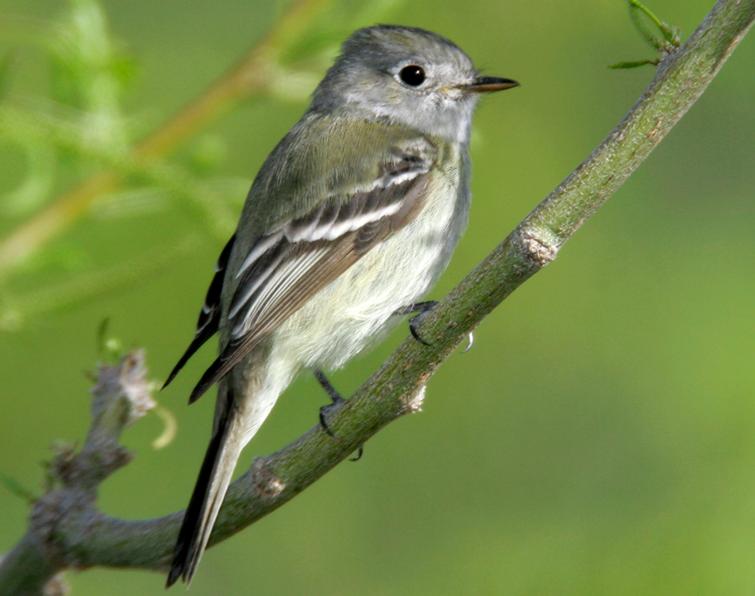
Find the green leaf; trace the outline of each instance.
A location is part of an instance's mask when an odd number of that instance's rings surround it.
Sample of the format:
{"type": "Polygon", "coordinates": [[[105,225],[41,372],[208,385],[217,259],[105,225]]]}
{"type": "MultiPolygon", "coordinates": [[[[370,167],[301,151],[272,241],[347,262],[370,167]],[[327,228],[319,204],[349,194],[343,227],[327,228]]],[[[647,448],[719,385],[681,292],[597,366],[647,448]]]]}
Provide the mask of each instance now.
{"type": "Polygon", "coordinates": [[[659,60],[657,59],[643,59],[645,60],[629,61],[620,62],[613,64],[609,65],[608,68],[613,69],[631,69],[649,65],[658,66],[659,60]]]}
{"type": "Polygon", "coordinates": [[[81,112],[81,124],[91,142],[109,145],[114,151],[126,148],[128,138],[126,120],[121,110],[120,103],[126,81],[130,79],[134,71],[131,61],[122,51],[110,31],[105,13],[97,0],[69,0],[69,11],[54,28],[51,45],[51,68],[52,96],[59,102],[75,108],[81,112]]]}
{"type": "Polygon", "coordinates": [[[653,11],[639,0],[629,0],[629,4],[630,16],[637,29],[646,41],[653,47],[659,51],[668,51],[680,45],[680,35],[678,29],[661,20],[653,11]]]}
{"type": "Polygon", "coordinates": [[[662,56],[671,52],[680,46],[680,35],[679,30],[663,21],[648,7],[639,0],[628,0],[629,14],[634,26],[646,42],[659,53],[659,57],[654,59],[645,59],[630,61],[624,61],[609,65],[610,69],[630,69],[648,65],[658,66],[662,56]]]}
{"type": "Polygon", "coordinates": [[[33,492],[25,487],[19,482],[13,478],[3,473],[0,473],[0,485],[4,486],[8,492],[30,503],[34,502],[39,498],[33,492]]]}
{"type": "MultiPolygon", "coordinates": [[[[32,138],[17,138],[16,141],[21,145],[26,157],[26,170],[25,175],[18,185],[7,192],[0,194],[0,214],[16,217],[28,214],[40,207],[49,197],[55,181],[56,165],[56,152],[54,148],[44,141],[32,138]]],[[[0,137],[3,133],[3,129],[0,125],[0,137]]]]}

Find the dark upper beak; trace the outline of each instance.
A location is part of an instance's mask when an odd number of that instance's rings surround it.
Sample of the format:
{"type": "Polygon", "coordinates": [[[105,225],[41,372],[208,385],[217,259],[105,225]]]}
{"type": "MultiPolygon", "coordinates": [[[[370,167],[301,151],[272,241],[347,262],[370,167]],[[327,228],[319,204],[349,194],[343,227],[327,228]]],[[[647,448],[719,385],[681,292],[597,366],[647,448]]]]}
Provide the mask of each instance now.
{"type": "Polygon", "coordinates": [[[518,82],[512,79],[496,77],[480,76],[475,79],[472,83],[461,86],[465,91],[477,93],[486,93],[499,91],[513,88],[519,86],[518,82]]]}

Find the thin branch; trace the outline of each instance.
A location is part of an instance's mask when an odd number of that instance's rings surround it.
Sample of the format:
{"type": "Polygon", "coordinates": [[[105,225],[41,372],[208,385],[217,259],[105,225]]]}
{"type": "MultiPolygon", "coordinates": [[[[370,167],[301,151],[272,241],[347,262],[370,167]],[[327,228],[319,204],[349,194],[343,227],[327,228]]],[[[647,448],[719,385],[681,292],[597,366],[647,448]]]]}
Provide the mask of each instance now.
{"type": "MultiPolygon", "coordinates": [[[[755,17],[755,1],[720,0],[689,40],[661,62],[655,77],[631,111],[598,148],[539,205],[534,211],[423,320],[422,337],[430,341],[430,348],[408,338],[367,382],[328,421],[338,438],[334,440],[317,426],[275,454],[255,460],[250,470],[231,486],[213,533],[212,543],[217,543],[283,505],[348,456],[387,423],[421,408],[425,383],[468,333],[496,306],[535,273],[554,259],[561,247],[592,214],[613,194],[699,97],[746,32],[755,17]]],[[[30,531],[0,565],[0,593],[9,587],[38,588],[54,573],[66,567],[110,566],[165,569],[183,512],[149,520],[129,521],[107,517],[94,508],[94,484],[108,474],[94,460],[95,472],[91,482],[67,484],[66,501],[59,492],[50,493],[35,504],[30,531]],[[84,496],[76,501],[76,489],[84,496]]],[[[107,431],[116,437],[121,430],[116,424],[107,431]]]]}
{"type": "Polygon", "coordinates": [[[51,476],[58,485],[34,503],[28,533],[0,563],[0,594],[42,594],[56,573],[68,567],[77,566],[75,551],[69,550],[65,536],[87,525],[94,514],[97,487],[112,473],[130,461],[130,454],[117,442],[124,428],[144,416],[155,404],[150,395],[143,352],[137,350],[121,359],[117,366],[100,365],[97,380],[92,392],[91,426],[80,453],[74,455],[69,449],[61,450],[49,466],[51,476]]]}
{"type": "MultiPolygon", "coordinates": [[[[237,65],[214,82],[200,95],[147,137],[132,150],[130,158],[136,162],[149,161],[167,154],[245,97],[262,91],[274,83],[278,54],[305,32],[307,24],[329,4],[329,0],[294,0],[287,12],[261,41],[245,55],[237,65]]],[[[111,170],[92,177],[57,198],[39,213],[0,242],[0,281],[49,240],[81,217],[98,197],[116,188],[122,181],[121,173],[111,170]]]]}

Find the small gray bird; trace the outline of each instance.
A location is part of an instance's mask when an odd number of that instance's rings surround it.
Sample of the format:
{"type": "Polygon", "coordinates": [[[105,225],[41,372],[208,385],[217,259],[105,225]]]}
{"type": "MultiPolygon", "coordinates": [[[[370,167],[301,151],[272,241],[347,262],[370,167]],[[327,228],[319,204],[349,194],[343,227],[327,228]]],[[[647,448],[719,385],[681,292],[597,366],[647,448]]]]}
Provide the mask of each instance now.
{"type": "Polygon", "coordinates": [[[167,582],[170,587],[179,577],[189,583],[205,548],[241,451],[257,431],[282,393],[302,368],[314,369],[325,388],[330,387],[320,369],[337,369],[388,330],[401,314],[424,311],[430,303],[417,303],[443,272],[466,224],[470,205],[468,144],[472,116],[479,94],[517,87],[515,80],[480,75],[467,55],[451,41],[422,29],[382,25],[356,31],[343,45],[341,54],[315,91],[310,108],[270,154],[252,184],[236,231],[222,251],[199,318],[195,337],[169,376],[166,386],[201,345],[219,330],[220,354],[203,375],[191,394],[190,404],[217,382],[219,386],[212,436],[179,533],[167,582]]]}

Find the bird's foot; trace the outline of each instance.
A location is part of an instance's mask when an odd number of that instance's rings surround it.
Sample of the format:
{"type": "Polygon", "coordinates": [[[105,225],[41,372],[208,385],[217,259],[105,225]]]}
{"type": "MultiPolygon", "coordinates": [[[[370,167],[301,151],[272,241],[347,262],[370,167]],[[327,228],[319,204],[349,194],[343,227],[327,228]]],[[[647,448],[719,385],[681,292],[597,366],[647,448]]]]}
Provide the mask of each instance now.
{"type": "Polygon", "coordinates": [[[321,369],[314,369],[314,376],[331,399],[331,403],[321,407],[319,411],[319,420],[321,428],[330,436],[335,438],[335,435],[328,425],[327,421],[328,415],[333,409],[340,406],[345,400],[330,382],[321,369]]]}
{"type": "MultiPolygon", "coordinates": [[[[331,403],[321,407],[319,411],[319,423],[324,432],[333,438],[337,438],[335,434],[329,426],[327,421],[329,414],[333,409],[341,406],[346,401],[335,388],[320,369],[315,369],[314,372],[315,377],[331,399],[331,403]]],[[[362,457],[364,452],[363,445],[360,445],[357,450],[357,454],[349,461],[358,461],[362,457]]]]}
{"type": "MultiPolygon", "coordinates": [[[[418,328],[426,314],[436,307],[439,302],[432,300],[410,304],[395,311],[394,315],[401,316],[411,314],[415,315],[409,319],[409,330],[414,339],[423,345],[430,346],[430,342],[426,341],[419,333],[418,328]]],[[[471,349],[474,343],[474,336],[471,331],[468,336],[468,343],[464,351],[467,352],[471,349]]]]}
{"type": "Polygon", "coordinates": [[[414,339],[420,343],[427,346],[432,345],[422,337],[418,331],[418,327],[426,314],[438,305],[437,301],[432,300],[409,304],[395,311],[394,315],[400,316],[409,315],[414,315],[409,320],[409,330],[414,339]]]}

